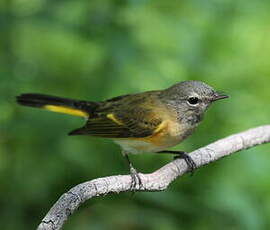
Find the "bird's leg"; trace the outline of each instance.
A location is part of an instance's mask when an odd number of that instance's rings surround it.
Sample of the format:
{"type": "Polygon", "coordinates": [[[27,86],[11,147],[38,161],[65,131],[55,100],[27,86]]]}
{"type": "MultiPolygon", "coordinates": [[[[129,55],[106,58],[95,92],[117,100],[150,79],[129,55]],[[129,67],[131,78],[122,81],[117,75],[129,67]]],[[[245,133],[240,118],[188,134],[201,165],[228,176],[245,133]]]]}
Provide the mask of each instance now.
{"type": "Polygon", "coordinates": [[[140,177],[137,171],[133,166],[129,158],[127,153],[125,152],[123,152],[123,156],[124,156],[129,166],[131,179],[131,183],[130,190],[134,192],[136,188],[137,183],[138,184],[140,189],[141,185],[142,187],[142,182],[140,177]]]}
{"type": "Polygon", "coordinates": [[[193,160],[187,153],[188,152],[181,151],[177,151],[163,150],[165,151],[156,152],[159,153],[174,154],[178,154],[173,158],[175,159],[179,158],[184,159],[188,166],[190,172],[193,172],[197,167],[196,163],[193,160]]]}

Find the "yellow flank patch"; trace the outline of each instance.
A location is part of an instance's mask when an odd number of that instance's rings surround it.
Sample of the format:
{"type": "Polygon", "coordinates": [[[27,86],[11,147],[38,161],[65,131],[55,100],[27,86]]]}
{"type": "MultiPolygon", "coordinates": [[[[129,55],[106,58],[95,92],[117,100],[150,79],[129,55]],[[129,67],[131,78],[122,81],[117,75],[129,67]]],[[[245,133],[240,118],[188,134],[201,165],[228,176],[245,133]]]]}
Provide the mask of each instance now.
{"type": "Polygon", "coordinates": [[[109,113],[111,114],[107,114],[107,118],[111,119],[113,121],[117,124],[119,125],[123,125],[123,123],[116,119],[114,115],[115,114],[109,113]]]}
{"type": "Polygon", "coordinates": [[[42,108],[55,112],[69,114],[74,116],[89,117],[89,114],[81,110],[71,108],[63,106],[50,105],[46,105],[42,108]]]}
{"type": "Polygon", "coordinates": [[[164,121],[160,124],[159,124],[157,128],[155,129],[153,134],[156,134],[160,132],[166,127],[166,123],[168,122],[164,121]]]}

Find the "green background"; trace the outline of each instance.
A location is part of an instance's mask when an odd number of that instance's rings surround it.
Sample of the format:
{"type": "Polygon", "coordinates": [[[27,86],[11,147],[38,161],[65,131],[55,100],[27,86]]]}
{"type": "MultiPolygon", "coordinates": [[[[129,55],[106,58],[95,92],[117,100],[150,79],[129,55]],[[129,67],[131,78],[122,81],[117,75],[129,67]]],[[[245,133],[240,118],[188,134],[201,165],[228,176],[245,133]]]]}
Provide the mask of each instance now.
{"type": "MultiPolygon", "coordinates": [[[[255,1],[237,0],[201,0],[171,1],[157,0],[153,1],[139,0],[119,1],[102,0],[0,0],[0,214],[1,230],[34,229],[61,194],[77,184],[94,178],[127,173],[128,169],[117,145],[108,140],[78,136],[71,137],[66,135],[70,130],[82,126],[83,122],[80,118],[17,106],[15,102],[15,95],[27,92],[36,92],[81,99],[101,100],[122,94],[165,88],[177,82],[190,79],[201,80],[231,96],[228,100],[220,101],[210,108],[202,123],[192,137],[173,149],[191,151],[228,135],[250,128],[269,123],[270,45],[270,4],[268,0],[255,1]]],[[[198,170],[193,177],[187,175],[178,179],[164,192],[154,193],[118,194],[97,198],[87,202],[69,219],[64,229],[84,230],[89,229],[137,230],[222,229],[253,230],[270,229],[270,183],[269,144],[250,149],[221,160],[198,170]]],[[[172,157],[148,154],[131,156],[135,166],[142,172],[152,172],[170,161],[172,157]]]]}

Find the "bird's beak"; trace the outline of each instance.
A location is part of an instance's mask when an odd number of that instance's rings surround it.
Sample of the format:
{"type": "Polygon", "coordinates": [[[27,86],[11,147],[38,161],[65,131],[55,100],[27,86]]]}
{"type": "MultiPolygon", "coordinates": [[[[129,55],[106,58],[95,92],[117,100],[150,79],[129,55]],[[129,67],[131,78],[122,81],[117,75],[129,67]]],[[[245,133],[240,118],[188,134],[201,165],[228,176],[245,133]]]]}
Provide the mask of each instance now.
{"type": "Polygon", "coordinates": [[[213,101],[215,101],[223,99],[229,98],[229,96],[223,93],[221,93],[217,92],[214,96],[212,100],[213,101]]]}

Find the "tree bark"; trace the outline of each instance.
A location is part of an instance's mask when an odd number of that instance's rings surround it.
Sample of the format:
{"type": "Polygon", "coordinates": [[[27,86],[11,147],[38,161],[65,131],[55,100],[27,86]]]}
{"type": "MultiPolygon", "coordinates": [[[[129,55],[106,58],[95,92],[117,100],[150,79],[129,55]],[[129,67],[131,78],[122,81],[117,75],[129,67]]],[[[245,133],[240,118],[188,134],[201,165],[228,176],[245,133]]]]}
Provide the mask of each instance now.
{"type": "MultiPolygon", "coordinates": [[[[104,177],[85,182],[77,185],[61,196],[57,202],[53,205],[36,230],[56,230],[61,229],[63,225],[68,218],[82,203],[91,198],[110,193],[117,193],[130,191],[131,181],[130,175],[116,175],[114,176],[104,177]]],[[[257,145],[270,142],[270,125],[265,125],[236,134],[230,136],[220,140],[194,151],[189,154],[199,168],[201,167],[238,151],[250,148],[257,145]]],[[[188,172],[188,167],[183,159],[176,159],[150,174],[139,174],[142,182],[142,186],[137,185],[136,191],[161,191],[166,189],[170,183],[180,176],[188,172]]]]}

